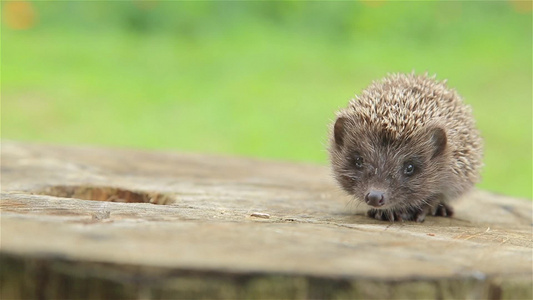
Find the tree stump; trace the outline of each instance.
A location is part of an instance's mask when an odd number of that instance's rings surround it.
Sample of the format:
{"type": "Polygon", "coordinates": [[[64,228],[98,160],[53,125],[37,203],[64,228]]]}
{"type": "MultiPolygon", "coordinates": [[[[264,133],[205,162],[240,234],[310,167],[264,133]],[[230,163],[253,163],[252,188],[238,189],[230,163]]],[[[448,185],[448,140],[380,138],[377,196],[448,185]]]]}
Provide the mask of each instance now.
{"type": "Polygon", "coordinates": [[[532,299],[532,202],[476,190],[454,204],[456,215],[452,218],[428,217],[424,223],[405,222],[393,223],[373,220],[364,215],[363,207],[342,194],[334,183],[326,166],[207,155],[43,145],[4,141],[1,146],[1,211],[0,286],[2,299],[114,298],[134,299],[204,298],[247,299],[256,298],[279,299],[345,298],[384,299],[389,298],[408,299],[532,299]]]}

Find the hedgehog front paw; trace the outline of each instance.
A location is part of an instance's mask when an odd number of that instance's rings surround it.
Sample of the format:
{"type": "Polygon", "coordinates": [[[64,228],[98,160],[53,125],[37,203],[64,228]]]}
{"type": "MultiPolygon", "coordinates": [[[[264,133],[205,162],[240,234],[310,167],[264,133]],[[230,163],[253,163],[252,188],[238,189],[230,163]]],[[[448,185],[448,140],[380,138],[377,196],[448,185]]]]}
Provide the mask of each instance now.
{"type": "Polygon", "coordinates": [[[383,221],[388,221],[392,222],[397,221],[402,221],[407,220],[405,215],[396,211],[385,210],[375,209],[371,209],[367,211],[367,215],[372,218],[383,221]]]}
{"type": "Polygon", "coordinates": [[[367,215],[372,218],[379,220],[385,221],[389,220],[386,217],[385,211],[384,211],[377,209],[371,209],[367,211],[367,215]]]}
{"type": "Polygon", "coordinates": [[[372,218],[383,221],[388,221],[392,222],[397,221],[407,221],[424,222],[427,215],[447,217],[451,217],[454,212],[452,207],[444,202],[440,201],[431,204],[427,204],[421,207],[415,209],[403,210],[392,210],[372,209],[368,210],[367,215],[372,218]]]}
{"type": "Polygon", "coordinates": [[[452,207],[446,203],[441,201],[432,203],[432,205],[426,205],[414,211],[412,216],[412,220],[419,222],[424,222],[426,215],[438,216],[447,217],[451,217],[454,212],[452,207]]]}
{"type": "Polygon", "coordinates": [[[416,210],[412,213],[411,220],[412,220],[419,223],[424,222],[426,216],[428,212],[428,210],[426,209],[418,209],[420,210],[416,210]]]}
{"type": "Polygon", "coordinates": [[[368,216],[375,219],[383,221],[388,221],[392,222],[397,221],[401,222],[405,221],[409,221],[424,222],[425,218],[429,211],[429,207],[406,211],[390,210],[370,209],[367,213],[368,216]]]}
{"type": "Polygon", "coordinates": [[[445,202],[439,201],[437,204],[432,207],[431,212],[433,216],[436,216],[449,217],[453,216],[454,212],[453,208],[445,202]]]}

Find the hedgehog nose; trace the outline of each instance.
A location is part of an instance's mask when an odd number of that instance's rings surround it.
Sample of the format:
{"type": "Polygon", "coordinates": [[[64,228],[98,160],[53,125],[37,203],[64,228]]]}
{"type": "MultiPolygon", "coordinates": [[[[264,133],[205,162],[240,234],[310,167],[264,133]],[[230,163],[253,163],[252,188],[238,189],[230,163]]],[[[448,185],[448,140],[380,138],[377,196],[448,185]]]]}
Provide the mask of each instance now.
{"type": "Polygon", "coordinates": [[[384,205],[385,203],[384,193],[380,191],[371,190],[365,197],[365,202],[369,205],[375,207],[379,207],[384,205]]]}

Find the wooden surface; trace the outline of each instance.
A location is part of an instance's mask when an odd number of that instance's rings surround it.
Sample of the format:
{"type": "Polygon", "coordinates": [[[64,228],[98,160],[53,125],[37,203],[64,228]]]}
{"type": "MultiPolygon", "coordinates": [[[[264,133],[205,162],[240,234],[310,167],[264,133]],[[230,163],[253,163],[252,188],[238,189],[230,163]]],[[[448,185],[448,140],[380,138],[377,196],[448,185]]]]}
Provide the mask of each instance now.
{"type": "Polygon", "coordinates": [[[474,192],[455,203],[455,218],[428,217],[424,223],[390,223],[373,220],[363,215],[364,205],[358,206],[341,193],[333,182],[326,166],[277,162],[217,156],[30,144],[4,141],[1,146],[1,221],[0,276],[1,298],[121,298],[134,299],[191,298],[366,298],[370,299],[405,298],[532,299],[532,202],[479,191],[474,192]]]}

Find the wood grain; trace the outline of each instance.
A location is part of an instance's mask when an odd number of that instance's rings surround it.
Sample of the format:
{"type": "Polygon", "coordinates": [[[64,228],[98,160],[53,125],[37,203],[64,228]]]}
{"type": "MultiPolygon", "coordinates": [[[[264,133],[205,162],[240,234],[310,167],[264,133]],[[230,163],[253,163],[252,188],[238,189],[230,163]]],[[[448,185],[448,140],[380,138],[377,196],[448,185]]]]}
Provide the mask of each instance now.
{"type": "Polygon", "coordinates": [[[368,299],[409,298],[532,299],[532,201],[491,194],[484,191],[475,191],[454,204],[455,218],[428,217],[424,223],[391,223],[375,221],[364,216],[362,209],[338,190],[325,166],[208,155],[59,146],[4,141],[2,145],[0,281],[1,299],[108,298],[138,299],[199,298],[364,298],[368,299]]]}

